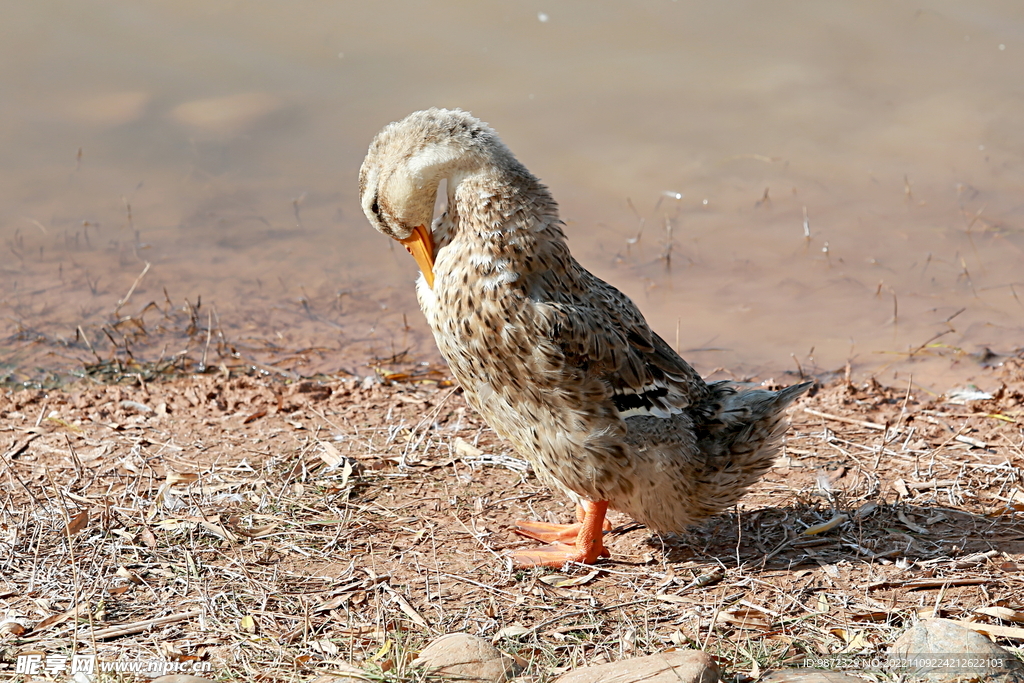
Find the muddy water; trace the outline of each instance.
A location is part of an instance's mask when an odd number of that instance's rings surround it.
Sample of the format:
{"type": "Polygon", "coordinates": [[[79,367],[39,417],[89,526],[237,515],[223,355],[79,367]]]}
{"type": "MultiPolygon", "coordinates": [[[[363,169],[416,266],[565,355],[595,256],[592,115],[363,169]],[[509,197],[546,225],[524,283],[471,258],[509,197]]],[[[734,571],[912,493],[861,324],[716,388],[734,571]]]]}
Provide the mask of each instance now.
{"type": "Polygon", "coordinates": [[[357,360],[408,349],[421,360],[435,353],[413,298],[414,262],[368,228],[359,210],[354,179],[368,141],[383,124],[429,105],[463,107],[491,122],[527,166],[546,181],[560,200],[574,252],[583,263],[633,296],[658,330],[705,373],[768,376],[843,368],[941,390],[975,376],[980,352],[1015,353],[1024,341],[1024,8],[1015,0],[868,3],[730,2],[559,3],[110,1],[7,4],[0,30],[0,361],[7,378],[21,380],[97,358],[137,356],[149,360],[185,353],[208,364],[253,361],[291,373],[352,369],[357,360]]]}

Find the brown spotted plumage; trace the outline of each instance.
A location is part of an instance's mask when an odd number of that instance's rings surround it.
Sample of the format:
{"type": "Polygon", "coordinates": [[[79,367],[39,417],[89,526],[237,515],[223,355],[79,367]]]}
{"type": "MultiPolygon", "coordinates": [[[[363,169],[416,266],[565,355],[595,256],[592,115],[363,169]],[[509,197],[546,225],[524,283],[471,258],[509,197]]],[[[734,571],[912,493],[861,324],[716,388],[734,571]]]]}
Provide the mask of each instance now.
{"type": "Polygon", "coordinates": [[[433,109],[415,113],[383,129],[372,143],[360,172],[361,203],[374,228],[404,243],[424,272],[417,284],[417,295],[440,350],[469,400],[498,434],[509,440],[545,483],[577,501],[580,523],[566,526],[521,522],[518,531],[552,544],[514,555],[518,565],[562,565],[565,561],[592,562],[606,553],[600,540],[608,505],[659,531],[676,531],[732,505],[771,465],[786,427],[785,408],[808,388],[809,382],[780,391],[742,391],[725,382],[708,384],[653,331],[630,299],[583,268],[569,253],[556,205],[548,191],[508,150],[490,127],[463,111],[433,109]],[[432,221],[440,180],[447,180],[447,212],[432,221]]]}

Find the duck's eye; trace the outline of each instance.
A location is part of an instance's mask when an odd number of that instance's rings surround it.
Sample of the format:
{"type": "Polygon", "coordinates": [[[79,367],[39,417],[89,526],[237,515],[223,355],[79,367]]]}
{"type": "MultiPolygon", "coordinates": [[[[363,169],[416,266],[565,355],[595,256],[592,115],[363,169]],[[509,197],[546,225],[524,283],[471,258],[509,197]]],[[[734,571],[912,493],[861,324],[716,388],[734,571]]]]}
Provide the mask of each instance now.
{"type": "Polygon", "coordinates": [[[379,203],[376,197],[375,197],[371,207],[371,212],[379,219],[381,220],[379,203]]]}

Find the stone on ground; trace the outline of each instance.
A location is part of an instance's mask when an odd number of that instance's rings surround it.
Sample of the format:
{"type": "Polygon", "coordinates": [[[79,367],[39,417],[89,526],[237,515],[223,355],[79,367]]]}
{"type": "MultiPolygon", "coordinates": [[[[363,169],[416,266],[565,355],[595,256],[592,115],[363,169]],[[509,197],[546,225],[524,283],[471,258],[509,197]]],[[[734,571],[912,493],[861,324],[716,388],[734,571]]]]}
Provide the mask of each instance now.
{"type": "Polygon", "coordinates": [[[678,650],[604,664],[580,668],[564,674],[556,679],[555,683],[714,683],[719,680],[717,667],[711,657],[702,651],[692,650],[678,650]]]}
{"type": "Polygon", "coordinates": [[[513,658],[502,653],[484,639],[465,633],[452,633],[436,639],[423,649],[412,665],[429,669],[440,675],[465,683],[502,683],[519,673],[519,667],[513,658]]]}
{"type": "Polygon", "coordinates": [[[920,666],[910,668],[905,672],[916,678],[938,683],[978,680],[995,683],[1024,683],[1024,665],[1005,649],[993,643],[983,635],[947,619],[928,619],[918,623],[897,639],[888,652],[890,658],[918,658],[920,666]],[[966,660],[963,664],[975,664],[975,666],[942,666],[957,660],[966,660]]]}

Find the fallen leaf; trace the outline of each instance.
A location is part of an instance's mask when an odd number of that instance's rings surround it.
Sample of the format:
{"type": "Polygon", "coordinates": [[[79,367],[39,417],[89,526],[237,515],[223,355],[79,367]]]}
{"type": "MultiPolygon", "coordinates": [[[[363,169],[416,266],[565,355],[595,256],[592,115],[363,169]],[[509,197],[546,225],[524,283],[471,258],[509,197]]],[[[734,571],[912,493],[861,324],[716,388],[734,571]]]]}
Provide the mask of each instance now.
{"type": "Polygon", "coordinates": [[[353,470],[352,462],[347,459],[345,459],[342,472],[342,480],[340,484],[340,488],[343,489],[347,486],[348,482],[353,470]]]}
{"type": "Polygon", "coordinates": [[[918,579],[906,581],[884,581],[868,584],[863,588],[870,590],[889,588],[903,588],[910,590],[932,589],[953,586],[978,585],[989,583],[992,579],[976,577],[968,577],[966,578],[938,578],[918,579]]]}
{"type": "Polygon", "coordinates": [[[24,635],[27,631],[26,627],[17,621],[9,620],[8,621],[0,622],[0,635],[9,634],[16,637],[24,635]]]}
{"type": "Polygon", "coordinates": [[[964,435],[958,435],[953,438],[959,442],[964,443],[972,447],[982,449],[987,449],[987,443],[978,439],[964,435]]]}
{"type": "Polygon", "coordinates": [[[890,616],[890,612],[880,610],[878,611],[872,611],[856,613],[851,616],[851,619],[855,622],[869,622],[876,623],[889,621],[890,616]]]}
{"type": "Polygon", "coordinates": [[[695,604],[697,601],[692,598],[684,596],[672,594],[656,594],[655,598],[664,602],[679,604],[695,604]]]}
{"type": "Polygon", "coordinates": [[[253,617],[247,614],[248,615],[243,616],[239,623],[239,628],[242,632],[252,634],[256,632],[256,623],[253,617]]]}
{"type": "Polygon", "coordinates": [[[991,637],[1005,638],[1019,640],[1024,640],[1024,628],[1003,626],[963,620],[955,620],[941,619],[941,621],[953,623],[958,625],[978,632],[991,637]]]}
{"type": "Polygon", "coordinates": [[[426,621],[404,597],[385,583],[383,586],[392,596],[393,601],[398,605],[402,612],[411,619],[414,623],[423,628],[429,628],[429,624],[426,621]]]}
{"type": "Polygon", "coordinates": [[[560,574],[556,574],[540,577],[541,581],[552,586],[561,588],[582,585],[590,582],[600,574],[600,570],[596,570],[585,575],[576,577],[560,574]]]}
{"type": "Polygon", "coordinates": [[[157,545],[157,542],[155,537],[151,530],[147,527],[143,527],[141,531],[137,534],[136,539],[141,542],[147,547],[151,549],[155,549],[157,545]]]}
{"type": "Polygon", "coordinates": [[[120,566],[115,573],[116,576],[126,579],[137,585],[141,585],[145,582],[135,573],[123,566],[120,566]]]}
{"type": "Polygon", "coordinates": [[[309,642],[311,648],[325,654],[333,657],[337,656],[340,652],[339,646],[327,638],[323,638],[318,640],[313,640],[309,642]]]}
{"type": "Polygon", "coordinates": [[[835,516],[829,520],[823,523],[809,527],[802,532],[803,535],[815,535],[827,532],[846,522],[849,519],[847,515],[842,513],[835,516]]]}
{"type": "Polygon", "coordinates": [[[1020,623],[1024,623],[1024,611],[1012,609],[1007,607],[997,606],[984,607],[976,608],[975,612],[1006,621],[1020,623]]]}
{"type": "Polygon", "coordinates": [[[345,637],[359,638],[365,640],[374,640],[382,642],[387,638],[387,632],[377,627],[369,625],[364,626],[346,627],[337,629],[336,633],[340,636],[345,637]]]}
{"type": "Polygon", "coordinates": [[[191,472],[183,472],[169,471],[166,476],[164,486],[168,488],[180,484],[191,484],[199,479],[199,474],[191,472]]]}
{"type": "Polygon", "coordinates": [[[332,443],[324,441],[319,441],[323,450],[318,454],[322,461],[329,467],[335,467],[348,460],[344,457],[332,443]]]}
{"type": "Polygon", "coordinates": [[[922,534],[929,534],[928,530],[920,526],[909,520],[904,511],[900,510],[896,512],[898,519],[908,528],[917,533],[922,534]]]}
{"type": "Polygon", "coordinates": [[[47,617],[40,621],[35,627],[33,631],[37,633],[52,627],[63,623],[77,616],[80,608],[76,607],[63,613],[47,617]]]}
{"type": "Polygon", "coordinates": [[[105,443],[88,451],[79,453],[79,459],[83,464],[87,464],[102,458],[110,452],[110,445],[105,443]]]}
{"type": "Polygon", "coordinates": [[[253,422],[267,415],[267,409],[263,408],[247,416],[243,420],[243,424],[248,424],[253,422]]]}
{"type": "Polygon", "coordinates": [[[349,601],[351,596],[347,594],[337,596],[321,603],[312,609],[314,613],[325,612],[338,608],[345,604],[349,601]]]}
{"type": "Polygon", "coordinates": [[[278,529],[278,524],[271,524],[247,529],[239,525],[231,525],[234,531],[243,536],[250,538],[260,538],[271,535],[278,529]]]}
{"type": "Polygon", "coordinates": [[[82,429],[60,418],[56,417],[47,417],[46,420],[52,422],[77,433],[83,433],[82,429]]]}
{"type": "Polygon", "coordinates": [[[872,648],[872,644],[867,639],[865,631],[861,630],[854,633],[852,639],[848,642],[844,652],[860,652],[872,648]]]}
{"type": "Polygon", "coordinates": [[[453,443],[453,445],[455,452],[464,457],[476,458],[483,455],[484,451],[469,443],[460,437],[456,437],[453,443]]]}
{"type": "Polygon", "coordinates": [[[169,471],[154,498],[154,503],[148,515],[147,519],[152,519],[157,513],[158,506],[162,503],[166,494],[169,489],[178,484],[191,484],[199,479],[199,475],[195,473],[169,471]]]}
{"type": "Polygon", "coordinates": [[[391,650],[393,645],[393,641],[391,639],[387,639],[374,655],[371,656],[368,661],[375,662],[379,660],[388,654],[391,650]]]}
{"type": "Polygon", "coordinates": [[[69,535],[74,535],[86,528],[89,520],[89,514],[87,509],[77,514],[77,515],[68,521],[65,531],[69,535]]]}
{"type": "Polygon", "coordinates": [[[770,624],[766,615],[758,610],[747,608],[738,608],[725,611],[719,613],[715,623],[726,624],[735,628],[750,629],[769,630],[770,624]]]}
{"type": "Polygon", "coordinates": [[[515,624],[502,628],[492,636],[492,642],[496,643],[504,638],[517,638],[532,632],[532,630],[518,623],[515,624]]]}
{"type": "Polygon", "coordinates": [[[853,513],[855,519],[864,519],[873,513],[878,507],[877,503],[871,502],[867,502],[862,505],[853,513]]]}
{"type": "Polygon", "coordinates": [[[562,626],[544,632],[544,635],[549,636],[563,636],[567,634],[579,631],[595,631],[600,630],[601,626],[600,624],[581,624],[583,625],[562,626]]]}
{"type": "Polygon", "coordinates": [[[223,526],[201,518],[195,518],[194,520],[207,530],[217,536],[232,543],[238,542],[238,538],[233,533],[223,526]]]}

